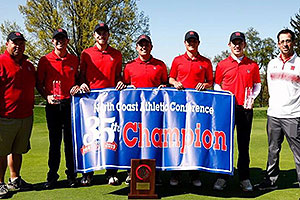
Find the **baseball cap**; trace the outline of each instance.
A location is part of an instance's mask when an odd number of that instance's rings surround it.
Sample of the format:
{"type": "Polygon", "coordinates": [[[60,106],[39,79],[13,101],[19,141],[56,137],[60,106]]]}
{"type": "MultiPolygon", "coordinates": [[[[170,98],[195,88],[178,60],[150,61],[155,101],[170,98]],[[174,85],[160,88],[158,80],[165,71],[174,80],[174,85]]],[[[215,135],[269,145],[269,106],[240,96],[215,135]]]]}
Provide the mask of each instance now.
{"type": "Polygon", "coordinates": [[[54,31],[53,34],[53,38],[54,38],[59,35],[62,35],[66,38],[68,38],[68,36],[67,32],[63,29],[58,29],[54,31]]]}
{"type": "Polygon", "coordinates": [[[107,24],[103,23],[99,23],[95,26],[94,31],[94,33],[97,29],[101,28],[101,29],[106,31],[109,32],[109,28],[107,24]]]}
{"type": "Polygon", "coordinates": [[[26,40],[23,35],[22,33],[13,31],[14,32],[9,33],[8,38],[7,36],[7,41],[11,40],[12,41],[18,39],[20,39],[26,41],[26,40]]]}
{"type": "Polygon", "coordinates": [[[193,31],[188,31],[185,35],[185,41],[186,41],[191,38],[193,38],[199,41],[199,36],[197,32],[193,31]]]}
{"type": "Polygon", "coordinates": [[[245,37],[244,33],[237,31],[235,32],[233,32],[230,37],[230,42],[236,39],[239,39],[245,42],[245,37]]]}
{"type": "Polygon", "coordinates": [[[151,45],[152,43],[152,42],[149,36],[147,35],[143,35],[145,34],[141,35],[140,35],[137,40],[136,43],[137,45],[141,40],[145,40],[148,41],[151,45]]]}

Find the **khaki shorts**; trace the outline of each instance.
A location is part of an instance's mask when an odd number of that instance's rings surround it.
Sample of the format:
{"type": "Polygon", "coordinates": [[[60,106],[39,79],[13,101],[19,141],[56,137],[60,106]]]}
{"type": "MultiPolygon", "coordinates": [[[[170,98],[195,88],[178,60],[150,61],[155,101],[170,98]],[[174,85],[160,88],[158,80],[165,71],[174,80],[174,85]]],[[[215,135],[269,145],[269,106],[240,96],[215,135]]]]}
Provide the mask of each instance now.
{"type": "Polygon", "coordinates": [[[20,119],[16,119],[4,118],[0,117],[0,156],[5,156],[10,154],[11,153],[22,154],[27,153],[30,149],[30,138],[32,129],[33,121],[33,116],[31,116],[26,118],[20,119]]]}

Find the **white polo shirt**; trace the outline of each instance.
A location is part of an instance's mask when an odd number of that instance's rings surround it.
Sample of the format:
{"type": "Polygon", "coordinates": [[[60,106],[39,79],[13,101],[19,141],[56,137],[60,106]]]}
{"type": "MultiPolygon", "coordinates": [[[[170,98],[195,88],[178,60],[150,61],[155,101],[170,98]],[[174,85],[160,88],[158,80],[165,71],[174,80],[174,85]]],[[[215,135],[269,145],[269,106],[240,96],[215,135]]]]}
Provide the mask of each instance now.
{"type": "Polygon", "coordinates": [[[270,95],[269,102],[269,107],[266,115],[279,118],[293,118],[300,117],[300,58],[295,53],[290,59],[285,62],[281,59],[280,55],[269,62],[267,70],[267,78],[269,94],[270,95]]]}

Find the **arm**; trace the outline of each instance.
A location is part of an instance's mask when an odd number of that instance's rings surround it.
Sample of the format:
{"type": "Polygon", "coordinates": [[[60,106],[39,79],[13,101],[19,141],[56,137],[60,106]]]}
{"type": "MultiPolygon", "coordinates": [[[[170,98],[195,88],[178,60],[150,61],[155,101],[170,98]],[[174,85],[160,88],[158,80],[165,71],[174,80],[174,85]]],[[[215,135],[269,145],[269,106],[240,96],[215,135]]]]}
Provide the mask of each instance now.
{"type": "Polygon", "coordinates": [[[169,83],[175,87],[176,89],[181,90],[179,89],[184,89],[184,88],[181,82],[176,81],[174,78],[170,77],[169,79],[169,83]]]}
{"type": "Polygon", "coordinates": [[[43,63],[44,57],[42,57],[39,61],[37,69],[37,75],[36,88],[39,93],[40,93],[43,98],[47,100],[47,95],[45,89],[45,84],[46,72],[46,68],[45,70],[46,66],[44,62],[43,63]]]}
{"type": "Polygon", "coordinates": [[[179,90],[180,89],[184,89],[184,88],[181,82],[180,82],[176,80],[177,74],[178,69],[177,68],[178,65],[176,61],[176,58],[175,58],[172,63],[172,64],[169,77],[169,84],[173,85],[175,88],[179,90]]]}
{"type": "Polygon", "coordinates": [[[213,78],[212,65],[210,61],[208,59],[208,65],[205,71],[205,82],[200,82],[196,85],[195,89],[199,91],[202,90],[212,87],[213,83],[213,78]]]}

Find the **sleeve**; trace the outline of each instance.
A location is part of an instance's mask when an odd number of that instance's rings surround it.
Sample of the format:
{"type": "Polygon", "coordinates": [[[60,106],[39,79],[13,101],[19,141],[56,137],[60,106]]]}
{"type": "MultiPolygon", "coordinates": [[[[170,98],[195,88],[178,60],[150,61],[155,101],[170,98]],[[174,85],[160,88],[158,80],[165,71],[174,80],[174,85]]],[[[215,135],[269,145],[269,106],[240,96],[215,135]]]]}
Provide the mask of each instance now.
{"type": "Polygon", "coordinates": [[[253,85],[253,89],[252,98],[254,99],[258,96],[261,90],[261,83],[256,83],[253,85]]]}
{"type": "Polygon", "coordinates": [[[216,67],[215,76],[214,80],[215,84],[221,85],[223,78],[223,74],[220,66],[219,63],[218,63],[216,67]]]}
{"type": "Polygon", "coordinates": [[[0,84],[2,82],[5,82],[5,71],[3,66],[1,62],[0,65],[0,82],[1,80],[0,84]]]}
{"type": "Polygon", "coordinates": [[[123,72],[123,82],[128,85],[131,84],[130,75],[130,71],[128,65],[126,65],[123,72]]]}
{"type": "Polygon", "coordinates": [[[222,91],[222,89],[220,85],[218,84],[214,84],[214,90],[218,91],[222,91]]]}
{"type": "Polygon", "coordinates": [[[255,63],[253,77],[253,82],[256,83],[261,83],[259,69],[258,65],[255,63]]]}
{"type": "Polygon", "coordinates": [[[87,84],[89,83],[86,83],[86,69],[87,67],[85,59],[85,54],[86,54],[84,50],[81,55],[79,67],[79,77],[78,75],[79,84],[85,83],[87,84]]]}
{"type": "Polygon", "coordinates": [[[167,68],[165,64],[165,63],[162,62],[162,71],[161,84],[167,84],[168,82],[168,75],[167,68]]]}
{"type": "Polygon", "coordinates": [[[37,79],[36,83],[36,87],[39,93],[46,99],[45,86],[46,73],[47,69],[45,68],[47,68],[46,64],[45,60],[46,62],[46,57],[42,57],[39,61],[36,74],[37,79]]]}
{"type": "Polygon", "coordinates": [[[212,65],[210,60],[208,60],[208,66],[206,72],[206,77],[205,78],[207,83],[209,83],[212,87],[213,81],[213,74],[212,65]]]}
{"type": "Polygon", "coordinates": [[[73,66],[75,66],[75,70],[74,68],[75,72],[75,84],[79,84],[79,60],[77,56],[76,56],[74,60],[76,61],[76,64],[73,66]]]}
{"type": "Polygon", "coordinates": [[[175,57],[172,63],[170,72],[169,77],[172,78],[177,79],[178,69],[178,65],[177,60],[175,57]]]}
{"type": "Polygon", "coordinates": [[[116,67],[115,82],[116,80],[115,84],[116,86],[118,82],[122,80],[122,74],[121,76],[122,70],[122,54],[120,53],[118,60],[118,62],[116,67]]]}

